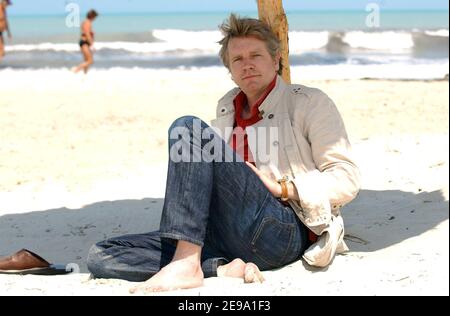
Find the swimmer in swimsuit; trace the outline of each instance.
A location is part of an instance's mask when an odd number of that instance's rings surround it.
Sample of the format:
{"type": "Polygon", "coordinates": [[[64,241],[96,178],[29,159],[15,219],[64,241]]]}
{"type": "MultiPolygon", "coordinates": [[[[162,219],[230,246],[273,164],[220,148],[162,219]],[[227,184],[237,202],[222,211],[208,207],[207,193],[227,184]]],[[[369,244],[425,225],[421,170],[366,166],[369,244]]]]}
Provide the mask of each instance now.
{"type": "Polygon", "coordinates": [[[12,37],[9,27],[6,10],[8,6],[12,4],[10,0],[0,0],[0,60],[5,54],[4,47],[4,43],[3,32],[6,31],[8,35],[8,38],[11,39],[12,37]]]}
{"type": "Polygon", "coordinates": [[[94,33],[92,29],[92,23],[96,18],[99,14],[94,10],[90,10],[87,15],[86,20],[82,22],[81,29],[81,38],[79,42],[80,49],[83,54],[84,62],[77,66],[78,67],[73,68],[73,72],[77,73],[81,70],[83,70],[85,74],[87,73],[89,68],[93,63],[93,54],[91,48],[94,42],[94,33]]]}

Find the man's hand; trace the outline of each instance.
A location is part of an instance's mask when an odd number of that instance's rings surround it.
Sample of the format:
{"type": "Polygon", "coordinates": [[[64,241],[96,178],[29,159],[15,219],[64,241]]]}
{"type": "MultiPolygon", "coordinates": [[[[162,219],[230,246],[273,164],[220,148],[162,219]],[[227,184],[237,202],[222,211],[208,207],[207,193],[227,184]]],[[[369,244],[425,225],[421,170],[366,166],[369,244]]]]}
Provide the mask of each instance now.
{"type": "Polygon", "coordinates": [[[272,193],[273,196],[277,198],[281,197],[282,192],[280,184],[276,181],[270,178],[264,174],[252,164],[248,162],[246,162],[247,166],[249,166],[257,175],[264,184],[268,190],[272,193]]]}

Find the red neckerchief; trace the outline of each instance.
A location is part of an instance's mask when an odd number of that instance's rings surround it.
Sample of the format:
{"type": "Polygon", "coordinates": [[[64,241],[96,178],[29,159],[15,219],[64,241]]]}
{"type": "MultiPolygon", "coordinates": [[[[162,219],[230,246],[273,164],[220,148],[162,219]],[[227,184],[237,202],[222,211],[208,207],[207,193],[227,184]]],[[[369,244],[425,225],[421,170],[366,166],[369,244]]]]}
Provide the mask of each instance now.
{"type": "MultiPolygon", "coordinates": [[[[270,83],[265,92],[253,106],[251,106],[251,117],[247,119],[242,119],[242,113],[244,109],[248,102],[247,98],[243,91],[238,94],[233,101],[234,106],[235,110],[235,122],[234,127],[241,127],[244,131],[246,127],[253,125],[262,119],[261,115],[260,117],[259,107],[274,88],[276,84],[277,75],[271,83],[270,83]]],[[[247,134],[244,134],[244,161],[249,161],[248,145],[247,134]]],[[[235,135],[233,135],[232,142],[232,148],[236,151],[237,146],[236,139],[235,135]]],[[[252,160],[251,163],[255,163],[252,160]]]]}

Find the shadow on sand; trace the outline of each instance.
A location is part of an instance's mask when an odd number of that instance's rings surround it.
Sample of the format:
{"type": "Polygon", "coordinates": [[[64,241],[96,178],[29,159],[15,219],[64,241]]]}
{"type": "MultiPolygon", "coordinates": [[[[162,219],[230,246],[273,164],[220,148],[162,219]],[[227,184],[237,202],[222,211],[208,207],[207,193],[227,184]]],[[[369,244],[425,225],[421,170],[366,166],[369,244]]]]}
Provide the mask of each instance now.
{"type": "MultiPolygon", "coordinates": [[[[158,230],[163,200],[147,198],[142,200],[127,200],[95,203],[75,210],[65,208],[19,214],[4,215],[0,217],[0,256],[10,254],[22,248],[27,248],[38,253],[53,263],[77,263],[83,272],[87,272],[85,261],[90,246],[101,240],[120,235],[153,231],[158,230]]],[[[413,193],[394,190],[388,191],[380,191],[362,190],[357,198],[342,210],[346,225],[346,240],[351,250],[369,252],[379,250],[401,242],[412,237],[418,236],[431,229],[449,218],[449,205],[441,191],[413,193]]]]}

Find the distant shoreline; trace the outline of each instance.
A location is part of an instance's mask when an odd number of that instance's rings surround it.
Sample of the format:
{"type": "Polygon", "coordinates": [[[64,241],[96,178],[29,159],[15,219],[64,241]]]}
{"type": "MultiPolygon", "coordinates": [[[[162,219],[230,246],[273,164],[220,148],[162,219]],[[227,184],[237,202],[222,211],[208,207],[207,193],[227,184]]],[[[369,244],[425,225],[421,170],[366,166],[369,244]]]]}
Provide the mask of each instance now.
{"type": "MultiPolygon", "coordinates": [[[[366,23],[368,13],[362,7],[361,10],[341,11],[286,11],[290,30],[299,31],[318,31],[322,30],[335,31],[350,31],[354,30],[371,31],[396,30],[426,30],[449,29],[448,15],[450,11],[434,10],[380,10],[380,26],[369,27],[366,23]]],[[[191,30],[217,30],[218,26],[226,19],[231,11],[217,12],[157,12],[113,13],[107,12],[101,12],[101,16],[95,24],[99,31],[123,32],[173,28],[191,30]],[[128,18],[133,20],[133,23],[126,23],[128,18]]],[[[14,10],[10,9],[9,15],[12,25],[21,32],[29,29],[30,23],[34,24],[33,20],[39,20],[41,28],[52,27],[52,31],[58,31],[54,28],[64,27],[64,21],[68,13],[63,11],[57,14],[14,14],[14,10]]],[[[258,16],[256,11],[232,11],[241,15],[254,18],[258,16]]]]}
{"type": "MultiPolygon", "coordinates": [[[[216,14],[228,14],[232,11],[158,11],[136,12],[125,12],[121,13],[113,12],[109,12],[105,11],[107,12],[102,13],[102,16],[121,16],[125,15],[134,16],[155,15],[174,14],[185,14],[190,15],[195,14],[199,15],[216,14]]],[[[342,14],[349,13],[367,13],[364,8],[359,10],[353,9],[355,10],[286,10],[286,14],[311,13],[338,13],[342,14]]],[[[449,10],[427,9],[423,10],[417,9],[409,9],[405,10],[393,9],[385,9],[381,8],[381,11],[385,13],[449,13],[449,10]]],[[[65,17],[67,13],[65,12],[63,13],[40,14],[32,13],[15,14],[13,13],[8,16],[12,18],[21,17],[65,17]]],[[[244,14],[257,15],[258,13],[256,9],[251,11],[239,11],[239,14],[243,15],[244,14]]]]}
{"type": "Polygon", "coordinates": [[[408,78],[404,79],[386,78],[374,78],[368,77],[357,79],[333,79],[336,80],[354,80],[373,81],[386,81],[405,82],[442,82],[449,81],[449,73],[442,78],[440,80],[439,78],[431,79],[417,79],[413,78],[409,79],[408,78]]]}

